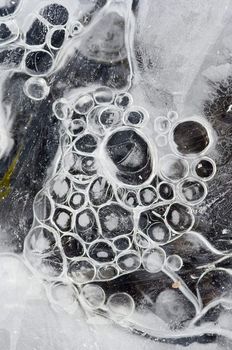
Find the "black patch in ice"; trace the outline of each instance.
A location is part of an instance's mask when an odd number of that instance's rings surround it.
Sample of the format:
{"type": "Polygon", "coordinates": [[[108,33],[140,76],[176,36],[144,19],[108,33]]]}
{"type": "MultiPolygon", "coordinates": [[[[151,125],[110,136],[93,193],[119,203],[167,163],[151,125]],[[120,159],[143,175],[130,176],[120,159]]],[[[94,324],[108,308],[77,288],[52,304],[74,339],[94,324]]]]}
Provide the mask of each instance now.
{"type": "Polygon", "coordinates": [[[41,8],[40,13],[50,24],[55,25],[65,25],[67,22],[69,18],[69,14],[67,8],[59,4],[55,3],[45,6],[42,10],[41,8]]]}
{"type": "Polygon", "coordinates": [[[178,124],[173,131],[173,138],[175,143],[177,147],[178,152],[185,155],[191,154],[198,153],[202,152],[209,144],[209,136],[207,131],[205,127],[201,123],[194,121],[186,121],[178,124]]]}
{"type": "Polygon", "coordinates": [[[52,34],[51,41],[51,45],[52,47],[57,49],[61,48],[62,44],[63,45],[65,37],[65,30],[63,29],[58,29],[60,30],[55,30],[52,34]]]}
{"type": "Polygon", "coordinates": [[[8,27],[5,23],[1,23],[0,26],[0,39],[2,39],[3,40],[8,38],[9,36],[10,38],[11,33],[10,29],[8,27]]]}
{"type": "Polygon", "coordinates": [[[36,19],[32,24],[29,30],[27,31],[26,36],[26,43],[29,45],[41,45],[45,43],[46,37],[48,30],[46,25],[38,19],[36,19]]]}
{"type": "Polygon", "coordinates": [[[26,68],[30,71],[29,72],[40,74],[43,74],[48,72],[51,68],[53,64],[53,60],[51,54],[48,53],[48,52],[40,50],[36,50],[38,51],[32,51],[27,54],[25,61],[26,68]]]}

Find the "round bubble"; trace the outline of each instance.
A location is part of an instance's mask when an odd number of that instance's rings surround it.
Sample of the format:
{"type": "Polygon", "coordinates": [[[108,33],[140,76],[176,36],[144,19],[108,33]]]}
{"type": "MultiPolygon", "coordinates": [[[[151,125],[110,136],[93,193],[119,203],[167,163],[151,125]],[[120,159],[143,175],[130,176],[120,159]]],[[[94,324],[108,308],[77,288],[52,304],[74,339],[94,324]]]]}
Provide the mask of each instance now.
{"type": "Polygon", "coordinates": [[[168,242],[170,238],[170,231],[163,221],[157,221],[153,223],[147,228],[147,233],[151,240],[157,243],[158,244],[164,244],[168,242]]]}
{"type": "Polygon", "coordinates": [[[57,118],[57,119],[62,120],[66,119],[70,117],[72,113],[67,100],[63,98],[57,100],[53,103],[52,110],[53,108],[53,112],[57,118]]]}
{"type": "Polygon", "coordinates": [[[102,280],[111,280],[118,276],[119,272],[116,266],[112,265],[103,265],[105,266],[100,266],[98,270],[98,278],[102,280]]]}
{"type": "Polygon", "coordinates": [[[213,160],[207,157],[208,158],[204,157],[206,158],[203,158],[194,163],[194,173],[203,180],[210,180],[215,174],[216,170],[216,166],[213,160]]]}
{"type": "Polygon", "coordinates": [[[138,107],[132,106],[134,107],[131,107],[125,111],[123,119],[124,119],[124,123],[129,126],[139,127],[145,124],[148,120],[148,115],[147,111],[143,108],[142,107],[138,107]]]}
{"type": "Polygon", "coordinates": [[[38,101],[41,100],[45,99],[48,95],[50,90],[50,88],[47,84],[46,80],[42,78],[36,77],[31,77],[25,82],[24,87],[24,92],[30,99],[38,101]]]}
{"type": "Polygon", "coordinates": [[[115,257],[115,253],[113,249],[111,244],[103,240],[99,240],[95,243],[92,243],[89,248],[88,250],[88,254],[90,258],[99,263],[108,263],[113,261],[115,257]]]}
{"type": "Polygon", "coordinates": [[[118,255],[117,260],[117,264],[123,272],[129,272],[137,270],[140,267],[141,261],[139,254],[135,251],[127,251],[118,255]]]}
{"type": "Polygon", "coordinates": [[[163,249],[159,248],[153,248],[145,250],[142,256],[142,262],[145,269],[147,271],[151,273],[157,273],[161,271],[165,262],[165,253],[163,249]]]}
{"type": "Polygon", "coordinates": [[[31,75],[44,75],[48,73],[51,69],[53,65],[53,57],[48,51],[40,49],[42,50],[38,50],[30,51],[26,54],[25,61],[25,68],[27,73],[31,75]]]}
{"type": "Polygon", "coordinates": [[[88,284],[83,287],[81,292],[85,302],[89,307],[95,309],[100,307],[103,306],[103,305],[105,301],[105,293],[103,289],[99,286],[94,284],[88,284]]]}
{"type": "Polygon", "coordinates": [[[189,171],[189,166],[187,160],[182,159],[177,157],[177,156],[171,154],[165,156],[161,158],[159,162],[161,175],[165,178],[170,180],[174,182],[176,182],[186,177],[189,171]]]}
{"type": "Polygon", "coordinates": [[[207,189],[204,183],[201,182],[197,180],[190,178],[184,180],[182,180],[184,181],[180,184],[179,189],[181,195],[184,200],[190,204],[197,204],[204,200],[207,194],[207,189]]]}
{"type": "Polygon", "coordinates": [[[185,155],[190,155],[199,154],[205,150],[209,146],[210,142],[210,138],[208,132],[206,128],[203,124],[198,121],[194,120],[188,120],[180,123],[176,125],[172,131],[172,138],[174,142],[176,149],[180,154],[185,155]]]}
{"type": "Polygon", "coordinates": [[[169,257],[167,258],[166,263],[168,267],[169,268],[173,271],[179,271],[183,265],[183,262],[182,258],[178,255],[174,254],[174,255],[167,256],[169,257]]]}
{"type": "Polygon", "coordinates": [[[75,101],[74,108],[77,113],[82,114],[86,114],[90,112],[90,111],[94,106],[94,101],[92,96],[88,94],[81,96],[75,101]]]}
{"type": "Polygon", "coordinates": [[[135,306],[134,300],[133,299],[129,294],[125,293],[116,293],[112,295],[108,298],[107,305],[110,313],[113,318],[117,318],[120,320],[128,317],[133,313],[135,306]]]}
{"type": "Polygon", "coordinates": [[[155,121],[154,126],[155,131],[159,133],[165,133],[169,132],[171,125],[170,120],[166,117],[160,116],[162,117],[158,117],[155,121]]]}
{"type": "Polygon", "coordinates": [[[121,93],[117,95],[115,99],[115,104],[118,108],[125,109],[129,107],[131,104],[132,106],[133,100],[132,96],[128,93],[121,93]]]}
{"type": "Polygon", "coordinates": [[[189,230],[193,227],[194,221],[194,216],[193,216],[191,208],[185,205],[176,202],[176,203],[171,204],[166,214],[166,221],[170,228],[177,233],[182,233],[189,230]]]}
{"type": "Polygon", "coordinates": [[[83,25],[78,21],[74,22],[76,23],[72,23],[69,29],[69,32],[71,36],[75,36],[80,34],[83,30],[83,25]]]}
{"type": "Polygon", "coordinates": [[[168,200],[172,200],[174,197],[174,188],[172,184],[165,182],[161,182],[158,187],[158,192],[161,199],[168,201],[168,200]]]}
{"type": "Polygon", "coordinates": [[[95,276],[96,272],[96,270],[93,264],[87,259],[83,259],[85,258],[79,260],[73,261],[71,262],[68,269],[68,273],[70,277],[73,281],[75,283],[80,284],[89,282],[93,280],[95,276]]]}

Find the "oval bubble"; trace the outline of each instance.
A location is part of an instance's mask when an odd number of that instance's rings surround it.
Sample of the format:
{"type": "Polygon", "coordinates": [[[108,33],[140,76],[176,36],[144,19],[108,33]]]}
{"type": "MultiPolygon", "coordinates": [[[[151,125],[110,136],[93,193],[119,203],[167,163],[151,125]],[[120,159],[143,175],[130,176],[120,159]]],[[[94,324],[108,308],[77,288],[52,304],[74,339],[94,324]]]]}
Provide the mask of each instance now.
{"type": "Polygon", "coordinates": [[[118,269],[113,265],[103,265],[105,266],[100,266],[98,270],[98,278],[102,280],[111,280],[117,277],[119,273],[118,269]]]}
{"type": "Polygon", "coordinates": [[[75,111],[80,114],[88,114],[90,111],[94,106],[94,102],[93,98],[90,94],[86,94],[81,96],[75,101],[74,106],[75,111]]]}
{"type": "Polygon", "coordinates": [[[165,254],[164,250],[160,248],[153,248],[145,250],[142,256],[142,263],[145,270],[151,273],[157,273],[161,271],[165,262],[166,255],[165,254]]]}
{"type": "Polygon", "coordinates": [[[161,158],[159,162],[161,175],[165,178],[174,182],[176,182],[182,179],[188,175],[189,170],[189,166],[187,160],[182,159],[174,155],[170,154],[165,156],[161,158]]]}
{"type": "Polygon", "coordinates": [[[26,72],[31,75],[44,75],[50,72],[51,69],[53,65],[53,58],[51,54],[48,51],[40,49],[40,50],[29,51],[26,55],[24,63],[26,72]]]}
{"type": "Polygon", "coordinates": [[[35,254],[47,254],[54,250],[55,247],[57,242],[55,233],[47,227],[42,226],[39,226],[35,227],[31,230],[30,231],[26,237],[25,242],[25,250],[31,252],[35,254]]]}
{"type": "Polygon", "coordinates": [[[65,256],[70,259],[80,257],[84,255],[85,251],[85,249],[83,245],[78,238],[73,235],[69,235],[63,235],[61,239],[61,243],[65,256]]]}
{"type": "Polygon", "coordinates": [[[167,201],[172,200],[174,197],[174,188],[172,184],[165,182],[161,182],[158,186],[158,192],[161,199],[167,201]]]}
{"type": "Polygon", "coordinates": [[[69,17],[69,13],[66,7],[60,4],[53,2],[55,3],[49,4],[41,9],[40,11],[40,15],[45,19],[52,25],[57,26],[65,25],[68,21],[69,17]]]}
{"type": "Polygon", "coordinates": [[[201,182],[192,178],[188,178],[188,179],[183,180],[179,186],[179,188],[180,194],[183,199],[190,204],[194,205],[199,203],[203,201],[205,198],[207,194],[207,189],[204,183],[201,182]]]}
{"type": "Polygon", "coordinates": [[[107,306],[112,317],[120,320],[128,317],[133,313],[135,306],[135,304],[133,298],[127,293],[115,293],[109,297],[107,302],[107,306]]]}
{"type": "Polygon", "coordinates": [[[169,257],[167,258],[166,263],[168,267],[169,268],[173,271],[179,271],[183,265],[183,262],[182,258],[178,255],[174,254],[174,255],[167,256],[169,257]]]}
{"type": "Polygon", "coordinates": [[[164,134],[168,132],[169,132],[171,126],[171,122],[170,121],[167,117],[162,116],[157,118],[156,117],[154,124],[154,128],[156,132],[160,133],[164,133],[164,134]]]}
{"type": "Polygon", "coordinates": [[[117,264],[122,271],[125,272],[130,272],[135,271],[140,267],[141,261],[139,254],[135,251],[131,251],[133,250],[129,251],[123,252],[117,256],[117,264]]]}
{"type": "Polygon", "coordinates": [[[31,77],[25,82],[24,87],[24,92],[29,98],[33,100],[38,101],[45,99],[48,96],[50,89],[45,79],[36,77],[31,77]]]}
{"type": "Polygon", "coordinates": [[[207,129],[202,123],[197,120],[187,120],[177,124],[172,131],[172,135],[171,136],[175,146],[176,150],[179,154],[186,155],[192,155],[199,154],[206,150],[209,146],[211,141],[207,129]]]}
{"type": "Polygon", "coordinates": [[[132,96],[128,93],[124,92],[126,93],[121,93],[116,96],[115,100],[115,104],[117,107],[122,109],[123,110],[127,108],[132,105],[133,101],[133,100],[132,96]]]}
{"type": "Polygon", "coordinates": [[[166,214],[166,221],[170,228],[177,233],[183,233],[190,230],[193,226],[194,222],[194,217],[191,208],[185,205],[184,205],[177,202],[172,204],[171,204],[166,214]]]}
{"type": "Polygon", "coordinates": [[[158,244],[164,244],[168,242],[171,236],[169,228],[167,227],[163,221],[157,221],[153,223],[147,228],[147,233],[151,240],[157,243],[158,244]]]}
{"type": "Polygon", "coordinates": [[[143,206],[147,206],[151,205],[157,201],[158,200],[156,191],[153,186],[148,186],[144,188],[142,188],[139,192],[139,196],[140,202],[143,206]]]}
{"type": "Polygon", "coordinates": [[[211,179],[215,175],[216,171],[216,166],[215,162],[211,159],[207,157],[198,160],[193,164],[194,168],[193,170],[194,174],[195,175],[203,180],[207,181],[211,179]]]}
{"type": "Polygon", "coordinates": [[[133,106],[131,107],[125,111],[123,118],[124,119],[124,123],[129,126],[140,127],[142,126],[148,121],[149,117],[147,112],[144,108],[135,106],[133,106]]]}
{"type": "Polygon", "coordinates": [[[89,282],[93,280],[95,276],[96,272],[96,270],[93,264],[87,259],[83,258],[75,261],[72,261],[69,266],[68,270],[68,274],[74,283],[81,284],[89,282]]]}
{"type": "Polygon", "coordinates": [[[110,88],[106,87],[99,87],[93,92],[93,96],[96,103],[99,104],[111,104],[113,102],[114,96],[113,92],[110,88]]]}
{"type": "Polygon", "coordinates": [[[103,289],[99,286],[94,284],[88,284],[83,287],[81,293],[84,299],[84,300],[89,307],[95,309],[100,307],[104,305],[105,299],[105,293],[103,289]]]}
{"type": "Polygon", "coordinates": [[[72,114],[71,108],[69,107],[68,102],[66,99],[62,98],[55,101],[52,106],[53,112],[57,118],[57,119],[61,120],[68,119],[72,114]]]}
{"type": "Polygon", "coordinates": [[[115,253],[110,243],[103,240],[99,240],[95,243],[93,243],[89,246],[88,253],[89,257],[95,261],[99,263],[109,263],[114,261],[115,257],[115,253]]]}

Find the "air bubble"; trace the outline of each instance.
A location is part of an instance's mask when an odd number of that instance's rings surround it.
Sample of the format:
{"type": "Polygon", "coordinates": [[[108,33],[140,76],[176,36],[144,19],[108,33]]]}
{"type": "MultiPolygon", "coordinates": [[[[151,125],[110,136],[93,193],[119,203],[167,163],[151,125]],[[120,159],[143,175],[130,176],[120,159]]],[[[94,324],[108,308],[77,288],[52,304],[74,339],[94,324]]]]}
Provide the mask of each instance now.
{"type": "Polygon", "coordinates": [[[158,187],[158,192],[161,199],[168,201],[168,200],[172,200],[174,197],[174,189],[173,185],[166,182],[161,182],[158,187]]]}
{"type": "Polygon", "coordinates": [[[85,194],[81,192],[74,192],[71,196],[69,200],[69,205],[70,205],[72,209],[77,210],[79,209],[84,205],[85,201],[85,194]]]}
{"type": "Polygon", "coordinates": [[[0,48],[0,69],[3,70],[9,70],[17,68],[20,66],[23,60],[24,55],[25,51],[25,48],[23,47],[18,46],[14,45],[10,45],[6,47],[8,48],[1,47],[3,48],[0,48]]]}
{"type": "Polygon", "coordinates": [[[194,173],[203,180],[210,180],[215,174],[216,170],[216,166],[213,160],[209,158],[203,158],[194,163],[194,173]]]}
{"type": "Polygon", "coordinates": [[[41,191],[36,196],[34,200],[33,211],[34,209],[34,215],[37,220],[42,223],[46,222],[50,217],[51,213],[51,204],[50,200],[46,194],[41,191]]]}
{"type": "Polygon", "coordinates": [[[70,277],[73,281],[74,283],[81,284],[89,282],[93,280],[95,276],[96,272],[96,270],[93,264],[87,259],[83,259],[85,258],[74,261],[71,262],[68,269],[68,273],[70,277]]]}
{"type": "Polygon", "coordinates": [[[1,23],[0,26],[0,46],[5,46],[3,45],[9,44],[17,40],[19,36],[19,30],[18,26],[15,21],[9,21],[6,23],[1,23]]]}
{"type": "Polygon", "coordinates": [[[53,112],[57,118],[57,119],[62,120],[67,119],[72,116],[71,115],[72,113],[67,100],[63,98],[59,99],[54,102],[52,107],[53,111],[53,112]]]}
{"type": "Polygon", "coordinates": [[[65,310],[69,312],[73,312],[76,310],[77,304],[77,291],[73,285],[71,284],[67,284],[59,282],[54,282],[50,287],[49,293],[52,302],[58,305],[65,310]]]}
{"type": "Polygon", "coordinates": [[[111,244],[103,240],[98,240],[98,242],[94,243],[89,246],[88,253],[89,257],[95,261],[96,261],[99,263],[106,263],[113,262],[113,261],[115,257],[115,252],[114,252],[111,244]]]}
{"type": "Polygon", "coordinates": [[[129,294],[125,293],[116,293],[112,295],[108,298],[107,305],[112,318],[117,318],[119,321],[124,319],[128,317],[133,313],[135,306],[134,300],[133,299],[129,294]]]}
{"type": "Polygon", "coordinates": [[[88,208],[87,208],[79,212],[76,216],[76,223],[75,228],[77,233],[85,242],[90,243],[96,240],[99,236],[99,230],[97,224],[95,215],[92,209],[88,208]]]}
{"type": "Polygon", "coordinates": [[[86,304],[91,308],[95,309],[99,308],[103,306],[105,301],[105,293],[103,289],[99,286],[94,284],[90,284],[84,286],[81,293],[83,297],[86,304]]]}
{"type": "Polygon", "coordinates": [[[124,114],[123,120],[124,118],[124,123],[129,126],[139,127],[145,124],[148,120],[148,114],[146,110],[141,107],[136,107],[134,106],[129,109],[128,108],[124,114]]]}
{"type": "Polygon", "coordinates": [[[133,102],[133,100],[132,96],[128,93],[121,93],[117,95],[115,99],[115,104],[118,108],[125,109],[129,107],[133,102]]]}
{"type": "Polygon", "coordinates": [[[139,191],[139,197],[140,201],[143,206],[148,206],[154,203],[158,200],[156,190],[151,186],[149,186],[144,188],[139,191]]]}
{"type": "Polygon", "coordinates": [[[187,160],[182,159],[170,154],[161,158],[159,162],[161,175],[163,175],[165,178],[175,182],[180,180],[187,176],[189,171],[189,166],[187,160]]]}
{"type": "Polygon", "coordinates": [[[168,140],[166,136],[164,135],[158,135],[155,139],[156,143],[158,147],[163,147],[167,145],[168,144],[168,140]]]}
{"type": "Polygon", "coordinates": [[[112,128],[117,126],[120,125],[122,116],[120,110],[113,106],[109,106],[111,107],[106,107],[103,109],[102,110],[99,116],[100,123],[106,128],[112,128]]]}
{"type": "Polygon", "coordinates": [[[178,119],[178,113],[175,111],[169,111],[167,114],[167,118],[172,122],[176,122],[178,119]]]}
{"type": "Polygon", "coordinates": [[[145,250],[142,256],[142,262],[145,269],[147,271],[151,273],[157,273],[161,271],[165,262],[166,255],[165,254],[164,250],[160,248],[153,248],[145,250]]]}
{"type": "Polygon", "coordinates": [[[47,227],[46,228],[42,226],[39,226],[34,228],[30,231],[26,237],[25,242],[25,246],[26,252],[33,252],[33,254],[47,254],[54,250],[54,249],[56,245],[56,240],[55,233],[47,227]]]}
{"type": "Polygon", "coordinates": [[[74,120],[70,120],[69,123],[68,130],[71,136],[75,137],[81,135],[84,131],[86,127],[86,124],[84,120],[80,119],[72,119],[74,120]]]}
{"type": "Polygon", "coordinates": [[[155,120],[154,127],[155,131],[159,133],[165,133],[169,132],[171,125],[171,124],[168,118],[164,117],[159,117],[155,120]]]}
{"type": "Polygon", "coordinates": [[[183,265],[183,263],[182,258],[178,255],[174,255],[176,254],[168,256],[167,261],[166,259],[166,263],[168,267],[169,268],[173,271],[175,271],[175,272],[180,270],[183,265]]]}
{"type": "Polygon", "coordinates": [[[48,28],[46,24],[43,23],[40,19],[36,18],[34,18],[30,20],[27,18],[27,24],[28,22],[28,20],[32,22],[31,23],[28,27],[28,24],[27,25],[27,31],[25,35],[25,41],[27,45],[32,46],[41,46],[45,44],[46,38],[48,32],[48,28]]]}
{"type": "Polygon", "coordinates": [[[130,234],[133,230],[134,226],[132,213],[119,205],[116,203],[111,203],[113,204],[103,206],[99,210],[99,218],[102,229],[102,233],[105,238],[111,239],[121,235],[130,234]]]}
{"type": "Polygon", "coordinates": [[[49,185],[49,189],[52,199],[57,203],[64,203],[67,199],[68,195],[70,191],[70,180],[66,177],[61,175],[57,175],[53,180],[52,179],[49,185]]]}
{"type": "Polygon", "coordinates": [[[55,26],[58,25],[65,25],[67,22],[69,18],[69,14],[67,8],[59,4],[55,3],[53,3],[46,6],[40,10],[40,15],[46,19],[50,24],[55,26]]]}
{"type": "Polygon", "coordinates": [[[73,36],[79,35],[83,30],[83,25],[78,21],[77,21],[71,25],[69,31],[70,35],[73,36]]]}
{"type": "Polygon", "coordinates": [[[44,99],[48,96],[50,89],[45,79],[36,77],[31,77],[25,82],[24,87],[24,93],[31,99],[37,101],[39,101],[44,99]]]}
{"type": "Polygon", "coordinates": [[[93,180],[93,181],[90,185],[88,193],[89,193],[89,199],[93,206],[99,206],[107,202],[112,198],[113,194],[112,185],[111,187],[110,183],[103,177],[100,176],[93,180]]]}
{"type": "Polygon", "coordinates": [[[105,266],[100,266],[98,270],[98,275],[99,279],[103,280],[107,280],[108,281],[113,279],[118,276],[119,272],[117,268],[113,265],[103,265],[105,266]]]}
{"type": "Polygon", "coordinates": [[[25,61],[25,68],[27,73],[31,75],[43,75],[49,73],[53,65],[53,58],[51,54],[47,51],[40,49],[42,50],[37,50],[31,51],[26,54],[25,61]]]}
{"type": "Polygon", "coordinates": [[[93,135],[89,134],[85,134],[76,140],[75,144],[75,148],[77,152],[88,153],[93,153],[97,148],[98,143],[98,139],[93,135]]]}
{"type": "Polygon", "coordinates": [[[153,223],[148,227],[147,232],[148,235],[152,241],[157,243],[158,244],[164,244],[168,242],[171,236],[170,231],[163,221],[157,221],[153,223]]]}
{"type": "Polygon", "coordinates": [[[62,28],[58,29],[55,29],[55,28],[51,30],[49,34],[49,43],[51,48],[55,50],[59,50],[63,45],[66,37],[66,30],[62,28]]]}
{"type": "Polygon", "coordinates": [[[18,9],[22,2],[22,0],[10,0],[8,1],[1,1],[0,12],[0,17],[3,19],[5,19],[9,17],[13,16],[18,9]]]}
{"type": "Polygon", "coordinates": [[[79,239],[72,235],[63,235],[61,239],[61,243],[65,256],[70,259],[80,257],[84,255],[85,250],[83,245],[80,241],[79,239]]]}
{"type": "Polygon", "coordinates": [[[91,95],[87,94],[82,96],[81,96],[75,101],[74,108],[77,113],[82,114],[88,114],[90,111],[94,106],[94,101],[91,95]]]}
{"type": "Polygon", "coordinates": [[[201,182],[194,179],[188,178],[183,181],[179,186],[179,190],[181,195],[184,200],[190,204],[197,204],[203,201],[205,198],[207,194],[207,189],[204,183],[201,183],[201,182]]]}
{"type": "Polygon", "coordinates": [[[194,223],[194,217],[192,213],[192,211],[189,207],[179,203],[174,203],[172,204],[171,204],[167,212],[166,217],[167,224],[169,225],[171,229],[177,233],[182,233],[190,230],[192,227],[194,223]]]}
{"type": "Polygon", "coordinates": [[[117,264],[122,271],[125,272],[129,272],[136,271],[140,266],[141,262],[139,254],[135,251],[127,251],[118,255],[117,260],[117,264]]]}
{"type": "Polygon", "coordinates": [[[206,128],[203,124],[198,121],[192,120],[188,120],[180,123],[176,125],[172,131],[172,136],[176,149],[180,154],[185,155],[192,155],[199,154],[205,150],[210,145],[210,140],[208,132],[206,128]]]}
{"type": "Polygon", "coordinates": [[[72,226],[72,214],[69,210],[62,207],[57,207],[55,210],[53,217],[53,221],[59,230],[65,232],[70,231],[72,226]]]}
{"type": "Polygon", "coordinates": [[[111,104],[113,102],[114,96],[113,92],[110,88],[106,87],[99,87],[93,92],[93,96],[96,103],[99,104],[111,104]]]}
{"type": "Polygon", "coordinates": [[[124,237],[122,236],[117,238],[113,241],[115,248],[119,251],[124,251],[130,248],[131,247],[131,243],[130,239],[126,236],[124,237]]]}

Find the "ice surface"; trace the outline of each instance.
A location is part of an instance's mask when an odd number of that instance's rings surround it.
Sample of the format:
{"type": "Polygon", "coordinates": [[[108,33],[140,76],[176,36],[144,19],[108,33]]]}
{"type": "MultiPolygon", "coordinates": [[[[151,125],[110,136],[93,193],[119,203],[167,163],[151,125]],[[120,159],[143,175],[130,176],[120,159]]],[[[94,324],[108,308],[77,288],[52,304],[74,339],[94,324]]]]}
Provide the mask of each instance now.
{"type": "Polygon", "coordinates": [[[138,349],[195,349],[232,349],[231,313],[232,297],[231,211],[232,93],[231,64],[232,6],[229,0],[186,1],[182,0],[79,0],[72,2],[68,0],[46,1],[0,1],[0,68],[1,72],[0,135],[0,269],[1,282],[0,349],[7,350],[138,349]]]}

